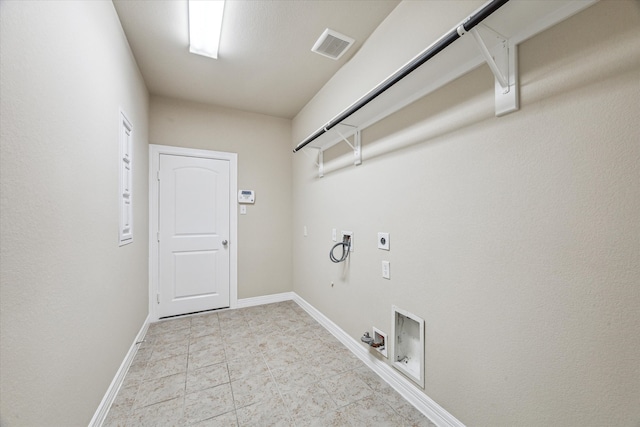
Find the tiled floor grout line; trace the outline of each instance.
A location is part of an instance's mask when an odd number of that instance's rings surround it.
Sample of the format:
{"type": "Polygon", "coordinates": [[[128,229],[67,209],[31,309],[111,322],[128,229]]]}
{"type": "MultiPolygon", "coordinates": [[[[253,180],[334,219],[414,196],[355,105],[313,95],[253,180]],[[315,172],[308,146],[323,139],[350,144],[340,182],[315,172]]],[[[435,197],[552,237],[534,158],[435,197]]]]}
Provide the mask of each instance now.
{"type": "Polygon", "coordinates": [[[241,425],[240,424],[238,417],[238,408],[236,404],[236,401],[233,387],[228,363],[229,359],[227,354],[227,350],[225,345],[224,338],[221,336],[222,345],[224,354],[225,354],[225,364],[227,369],[227,373],[229,380],[229,384],[231,392],[233,402],[234,410],[234,414],[236,421],[237,425],[241,425]]]}
{"type": "Polygon", "coordinates": [[[294,426],[298,426],[297,425],[293,416],[290,412],[288,405],[286,405],[284,397],[282,394],[281,388],[277,381],[276,380],[271,369],[261,350],[261,356],[269,372],[271,379],[274,383],[278,392],[278,394],[282,402],[286,412],[289,418],[294,424],[294,426]]]}

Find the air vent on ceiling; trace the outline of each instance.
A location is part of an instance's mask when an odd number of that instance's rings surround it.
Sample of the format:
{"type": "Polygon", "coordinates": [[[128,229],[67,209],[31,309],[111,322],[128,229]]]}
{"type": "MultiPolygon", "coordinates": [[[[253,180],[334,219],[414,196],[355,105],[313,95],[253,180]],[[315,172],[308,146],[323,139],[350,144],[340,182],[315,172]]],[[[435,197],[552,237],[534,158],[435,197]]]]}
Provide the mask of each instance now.
{"type": "Polygon", "coordinates": [[[339,59],[354,42],[355,40],[342,34],[327,28],[318,39],[311,50],[319,54],[335,60],[339,59]]]}

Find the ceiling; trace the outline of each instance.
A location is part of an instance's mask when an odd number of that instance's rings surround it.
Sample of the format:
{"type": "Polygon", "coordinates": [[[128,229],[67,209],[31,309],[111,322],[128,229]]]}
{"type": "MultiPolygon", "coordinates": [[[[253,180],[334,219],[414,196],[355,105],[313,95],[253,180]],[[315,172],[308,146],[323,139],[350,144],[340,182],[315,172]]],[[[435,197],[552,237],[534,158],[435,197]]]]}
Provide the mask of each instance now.
{"type": "Polygon", "coordinates": [[[151,94],[189,100],[285,118],[293,118],[304,106],[354,53],[401,0],[227,0],[218,60],[192,54],[188,50],[188,4],[186,0],[165,1],[113,0],[117,12],[132,50],[147,86],[151,94]],[[311,48],[325,28],[330,28],[356,40],[353,46],[337,61],[311,52],[311,48]]]}

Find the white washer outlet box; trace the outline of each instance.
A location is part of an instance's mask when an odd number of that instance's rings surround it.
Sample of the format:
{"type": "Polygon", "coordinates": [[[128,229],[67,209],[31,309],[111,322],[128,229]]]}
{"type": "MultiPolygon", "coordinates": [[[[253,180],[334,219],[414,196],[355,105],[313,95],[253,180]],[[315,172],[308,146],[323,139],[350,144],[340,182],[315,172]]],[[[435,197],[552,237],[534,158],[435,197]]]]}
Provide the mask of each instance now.
{"type": "Polygon", "coordinates": [[[387,232],[379,232],[377,233],[378,237],[378,249],[386,250],[389,251],[390,249],[389,233],[387,232]]]}
{"type": "Polygon", "coordinates": [[[344,236],[350,236],[350,252],[353,252],[354,250],[354,235],[353,231],[346,231],[342,230],[342,234],[341,241],[344,241],[344,236]]]}
{"type": "Polygon", "coordinates": [[[374,327],[373,328],[373,339],[374,337],[373,347],[386,358],[388,357],[387,352],[387,334],[374,327]]]}

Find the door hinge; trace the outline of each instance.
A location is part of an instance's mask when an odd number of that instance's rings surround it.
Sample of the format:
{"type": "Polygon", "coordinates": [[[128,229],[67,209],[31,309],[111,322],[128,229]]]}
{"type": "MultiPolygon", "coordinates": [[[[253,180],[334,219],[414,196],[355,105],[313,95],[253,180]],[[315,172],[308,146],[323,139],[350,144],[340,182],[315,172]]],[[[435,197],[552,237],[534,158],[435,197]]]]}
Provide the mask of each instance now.
{"type": "Polygon", "coordinates": [[[160,242],[160,233],[158,230],[157,235],[157,241],[160,242]]]}
{"type": "Polygon", "coordinates": [[[160,181],[160,172],[158,169],[157,174],[157,180],[160,181]]]}
{"type": "Polygon", "coordinates": [[[160,295],[161,294],[157,293],[157,304],[160,304],[160,295]]]}

